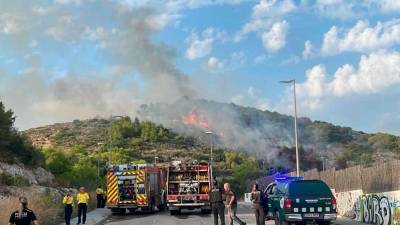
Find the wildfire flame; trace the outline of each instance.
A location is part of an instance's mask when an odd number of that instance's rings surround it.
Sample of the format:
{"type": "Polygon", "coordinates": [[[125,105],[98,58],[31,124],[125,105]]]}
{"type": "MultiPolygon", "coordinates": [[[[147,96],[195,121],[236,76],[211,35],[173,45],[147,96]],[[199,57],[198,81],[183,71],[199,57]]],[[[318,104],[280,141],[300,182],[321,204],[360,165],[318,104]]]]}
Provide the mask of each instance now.
{"type": "Polygon", "coordinates": [[[195,111],[191,111],[187,116],[182,116],[181,119],[182,123],[186,125],[192,125],[200,127],[206,129],[210,129],[210,125],[209,124],[206,120],[199,118],[195,111]]]}

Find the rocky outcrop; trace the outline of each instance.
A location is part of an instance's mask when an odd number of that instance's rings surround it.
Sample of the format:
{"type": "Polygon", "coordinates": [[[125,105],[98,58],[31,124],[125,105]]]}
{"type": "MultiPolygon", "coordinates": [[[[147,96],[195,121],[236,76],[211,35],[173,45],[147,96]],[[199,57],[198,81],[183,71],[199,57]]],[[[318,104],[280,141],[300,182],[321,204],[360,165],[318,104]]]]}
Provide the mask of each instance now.
{"type": "Polygon", "coordinates": [[[0,173],[2,173],[13,176],[19,176],[24,178],[29,181],[29,184],[40,185],[48,185],[52,184],[55,178],[53,174],[40,167],[36,168],[28,168],[21,164],[11,164],[0,162],[0,173]]]}

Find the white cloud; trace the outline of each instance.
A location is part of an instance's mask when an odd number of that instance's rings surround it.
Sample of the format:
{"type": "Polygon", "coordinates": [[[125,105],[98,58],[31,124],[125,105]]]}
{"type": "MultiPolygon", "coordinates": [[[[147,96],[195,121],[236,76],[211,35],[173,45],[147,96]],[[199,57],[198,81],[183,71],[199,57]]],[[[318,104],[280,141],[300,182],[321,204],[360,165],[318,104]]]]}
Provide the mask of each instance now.
{"type": "Polygon", "coordinates": [[[239,105],[248,106],[257,108],[261,110],[270,110],[271,108],[269,100],[265,97],[262,96],[262,92],[256,88],[251,86],[249,87],[248,87],[246,91],[240,94],[236,95],[231,98],[231,102],[232,102],[239,105]]]}
{"type": "Polygon", "coordinates": [[[260,55],[254,58],[254,63],[256,64],[260,64],[264,62],[268,59],[268,56],[264,54],[262,55],[260,55]]]}
{"type": "Polygon", "coordinates": [[[274,23],[269,31],[265,31],[262,35],[262,42],[265,49],[270,52],[275,52],[282,48],[286,45],[286,36],[289,26],[288,24],[285,20],[280,22],[274,23]]]}
{"type": "Polygon", "coordinates": [[[22,23],[18,17],[12,14],[5,13],[5,14],[0,15],[0,32],[1,32],[5,34],[13,34],[17,33],[23,29],[23,27],[22,23]]]}
{"type": "Polygon", "coordinates": [[[214,42],[217,40],[223,40],[225,33],[220,31],[215,30],[215,29],[210,27],[210,28],[205,29],[200,36],[195,32],[193,31],[187,41],[189,43],[189,47],[186,51],[186,57],[191,60],[197,59],[206,56],[211,53],[213,46],[214,42]]]}
{"type": "Polygon", "coordinates": [[[252,14],[250,19],[235,36],[234,40],[237,42],[244,38],[248,33],[255,32],[260,34],[266,30],[270,28],[273,23],[279,20],[285,15],[290,13],[294,11],[297,7],[292,0],[261,0],[252,8],[252,14]]]}
{"type": "Polygon", "coordinates": [[[238,52],[234,52],[228,57],[222,58],[218,58],[214,56],[209,57],[206,63],[206,68],[207,72],[216,73],[224,73],[228,71],[233,71],[244,66],[247,62],[247,58],[244,52],[242,51],[236,51],[238,52]]]}
{"type": "Polygon", "coordinates": [[[304,49],[302,53],[302,55],[303,59],[307,59],[311,57],[314,53],[314,47],[311,42],[312,41],[307,40],[304,45],[304,49]]]}
{"type": "Polygon", "coordinates": [[[55,3],[63,5],[73,4],[76,5],[80,5],[82,2],[82,0],[55,0],[55,3]]]}
{"type": "Polygon", "coordinates": [[[32,8],[32,12],[38,15],[42,16],[47,14],[52,11],[52,8],[50,7],[37,6],[33,6],[32,8]]]}
{"type": "Polygon", "coordinates": [[[222,63],[218,58],[214,57],[210,57],[208,60],[207,65],[209,69],[214,70],[223,69],[224,67],[223,61],[222,63]]]}
{"type": "Polygon", "coordinates": [[[328,18],[335,19],[349,20],[369,16],[376,14],[384,14],[397,13],[400,9],[400,0],[364,0],[360,1],[338,0],[317,0],[311,7],[320,15],[328,18]]]}
{"type": "Polygon", "coordinates": [[[398,0],[370,0],[366,2],[370,2],[368,3],[373,4],[377,5],[379,9],[383,12],[398,12],[400,9],[400,1],[398,0]]]}
{"type": "Polygon", "coordinates": [[[324,100],[332,98],[339,98],[347,96],[375,94],[383,92],[387,89],[396,85],[400,85],[400,53],[398,52],[385,53],[386,52],[374,53],[367,56],[362,56],[359,63],[358,68],[348,64],[342,66],[336,70],[331,79],[330,79],[323,65],[316,65],[305,73],[307,78],[305,82],[298,84],[298,96],[303,106],[311,109],[315,109],[323,106],[324,100]]]}
{"type": "Polygon", "coordinates": [[[237,68],[242,66],[246,64],[247,60],[247,58],[244,52],[242,51],[237,51],[239,52],[234,52],[231,54],[230,61],[230,67],[233,68],[237,68]]]}
{"type": "Polygon", "coordinates": [[[376,26],[373,27],[368,24],[370,23],[363,21],[358,21],[356,25],[350,29],[342,32],[334,25],[328,32],[324,34],[324,38],[323,43],[321,50],[323,54],[334,54],[342,52],[350,51],[363,52],[369,52],[381,49],[387,48],[396,44],[400,43],[400,19],[394,19],[387,22],[377,22],[376,26]]]}
{"type": "MultiPolygon", "coordinates": [[[[118,0],[120,1],[114,1],[123,6],[123,8],[147,10],[148,9],[156,9],[157,12],[155,16],[151,17],[149,22],[153,23],[159,30],[170,24],[179,24],[182,16],[182,11],[190,9],[195,9],[208,6],[219,5],[237,5],[245,2],[254,1],[252,0],[118,0]]],[[[78,6],[83,1],[95,1],[93,0],[55,0],[58,1],[68,3],[68,4],[73,3],[78,6]]]]}
{"type": "Polygon", "coordinates": [[[85,27],[84,25],[77,22],[78,21],[78,17],[74,15],[62,15],[57,18],[56,19],[52,25],[47,28],[46,33],[53,38],[60,41],[61,40],[72,42],[74,42],[80,39],[80,36],[84,33],[85,27]]]}
{"type": "Polygon", "coordinates": [[[300,63],[301,59],[300,57],[296,55],[291,55],[293,56],[290,56],[286,58],[283,61],[282,59],[281,65],[285,65],[296,64],[300,63]]]}
{"type": "Polygon", "coordinates": [[[339,0],[317,0],[314,7],[316,8],[317,13],[325,17],[330,18],[337,19],[341,19],[345,20],[355,18],[359,16],[358,7],[362,6],[362,4],[357,4],[357,2],[355,1],[339,0]]]}

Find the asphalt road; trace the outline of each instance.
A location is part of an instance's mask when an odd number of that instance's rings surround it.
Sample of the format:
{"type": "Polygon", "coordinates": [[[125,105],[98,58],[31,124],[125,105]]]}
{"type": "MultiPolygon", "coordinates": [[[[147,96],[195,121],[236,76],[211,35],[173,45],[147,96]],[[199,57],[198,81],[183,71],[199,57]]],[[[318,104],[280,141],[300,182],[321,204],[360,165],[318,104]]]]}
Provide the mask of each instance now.
{"type": "MultiPolygon", "coordinates": [[[[155,214],[137,212],[132,214],[120,215],[114,215],[103,224],[110,225],[213,225],[213,219],[212,215],[204,215],[197,211],[184,210],[181,215],[171,216],[168,211],[153,213],[155,214]]],[[[238,217],[245,221],[249,225],[255,224],[254,217],[250,209],[239,209],[238,217]]],[[[273,224],[273,220],[270,224],[269,222],[268,225],[273,224]]]]}
{"type": "MultiPolygon", "coordinates": [[[[171,216],[167,210],[163,212],[149,213],[142,213],[138,212],[134,213],[129,213],[125,215],[114,215],[102,225],[213,225],[213,219],[212,215],[203,215],[198,211],[183,211],[181,215],[175,216],[171,216]]],[[[251,209],[239,208],[237,216],[248,224],[246,225],[255,225],[255,219],[252,213],[251,209]]],[[[353,220],[338,218],[332,225],[365,225],[353,220]]],[[[272,220],[270,221],[266,221],[266,225],[274,225],[274,221],[272,220]]],[[[227,223],[227,219],[225,222],[227,223]]]]}

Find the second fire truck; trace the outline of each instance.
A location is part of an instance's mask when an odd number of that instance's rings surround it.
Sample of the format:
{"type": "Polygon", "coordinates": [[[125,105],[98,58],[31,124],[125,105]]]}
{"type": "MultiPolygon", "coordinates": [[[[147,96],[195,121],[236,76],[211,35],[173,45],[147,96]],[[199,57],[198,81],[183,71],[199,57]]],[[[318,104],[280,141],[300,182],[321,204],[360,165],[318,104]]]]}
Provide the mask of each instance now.
{"type": "Polygon", "coordinates": [[[168,167],[167,174],[167,203],[171,215],[179,214],[182,209],[201,209],[201,213],[210,213],[211,211],[209,198],[208,194],[211,188],[210,166],[206,163],[199,163],[195,162],[191,163],[183,163],[179,161],[175,161],[168,167]]]}

